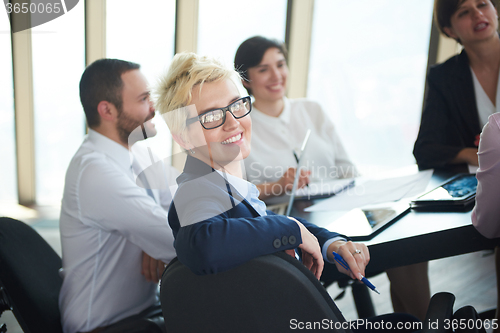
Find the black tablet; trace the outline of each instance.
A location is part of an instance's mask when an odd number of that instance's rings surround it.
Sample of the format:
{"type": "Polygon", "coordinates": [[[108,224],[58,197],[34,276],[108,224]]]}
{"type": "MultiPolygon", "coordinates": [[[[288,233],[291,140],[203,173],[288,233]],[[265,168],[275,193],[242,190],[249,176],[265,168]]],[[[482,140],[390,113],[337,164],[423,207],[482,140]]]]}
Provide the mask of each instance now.
{"type": "Polygon", "coordinates": [[[475,174],[460,174],[449,179],[440,186],[424,194],[411,202],[411,208],[417,210],[440,211],[466,211],[472,209],[474,204],[477,186],[477,179],[475,174]]]}
{"type": "Polygon", "coordinates": [[[361,241],[370,240],[410,211],[408,201],[404,202],[394,202],[363,207],[354,209],[339,218],[337,218],[326,227],[328,229],[350,237],[354,241],[361,241]]]}

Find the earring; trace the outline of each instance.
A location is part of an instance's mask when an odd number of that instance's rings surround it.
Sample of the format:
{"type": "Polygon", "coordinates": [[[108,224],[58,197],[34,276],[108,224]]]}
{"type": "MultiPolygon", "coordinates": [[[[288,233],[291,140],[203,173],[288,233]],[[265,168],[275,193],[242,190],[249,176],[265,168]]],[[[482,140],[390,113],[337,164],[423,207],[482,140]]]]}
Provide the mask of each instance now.
{"type": "Polygon", "coordinates": [[[190,153],[194,155],[195,154],[195,150],[194,152],[192,148],[188,149],[190,150],[190,153]]]}

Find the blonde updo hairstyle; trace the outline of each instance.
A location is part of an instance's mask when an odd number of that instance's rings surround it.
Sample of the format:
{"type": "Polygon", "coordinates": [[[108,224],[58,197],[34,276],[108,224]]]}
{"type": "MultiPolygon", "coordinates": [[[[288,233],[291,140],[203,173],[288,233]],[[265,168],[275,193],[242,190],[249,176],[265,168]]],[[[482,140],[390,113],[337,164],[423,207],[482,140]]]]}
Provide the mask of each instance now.
{"type": "Polygon", "coordinates": [[[225,66],[218,60],[214,58],[204,56],[200,56],[194,53],[183,52],[175,55],[169,68],[166,74],[160,77],[156,86],[153,90],[153,97],[155,101],[155,107],[163,117],[173,135],[179,135],[184,141],[186,138],[186,121],[189,115],[185,107],[190,105],[192,98],[192,91],[195,87],[201,90],[204,83],[216,82],[226,79],[240,79],[238,73],[234,70],[225,66]]]}

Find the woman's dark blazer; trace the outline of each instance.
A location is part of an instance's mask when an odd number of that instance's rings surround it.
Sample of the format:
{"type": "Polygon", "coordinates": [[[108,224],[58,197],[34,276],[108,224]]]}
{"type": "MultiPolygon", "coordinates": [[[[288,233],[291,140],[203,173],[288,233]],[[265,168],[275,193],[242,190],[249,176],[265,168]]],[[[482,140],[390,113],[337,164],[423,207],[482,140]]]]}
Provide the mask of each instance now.
{"type": "Polygon", "coordinates": [[[449,59],[444,63],[431,67],[427,78],[428,88],[424,105],[419,133],[415,144],[413,153],[420,169],[424,169],[446,167],[455,156],[465,147],[477,148],[476,141],[481,131],[471,71],[467,54],[464,49],[460,54],[449,59]]]}
{"type": "MultiPolygon", "coordinates": [[[[261,216],[245,198],[218,173],[209,166],[195,158],[188,155],[183,173],[176,179],[179,185],[170,208],[168,219],[175,238],[174,244],[179,260],[197,274],[210,274],[227,270],[259,256],[298,247],[302,243],[300,229],[296,223],[285,216],[267,211],[268,216],[261,216]]],[[[326,241],[339,235],[310,223],[303,219],[297,218],[312,233],[316,236],[321,248],[326,241]]]]}

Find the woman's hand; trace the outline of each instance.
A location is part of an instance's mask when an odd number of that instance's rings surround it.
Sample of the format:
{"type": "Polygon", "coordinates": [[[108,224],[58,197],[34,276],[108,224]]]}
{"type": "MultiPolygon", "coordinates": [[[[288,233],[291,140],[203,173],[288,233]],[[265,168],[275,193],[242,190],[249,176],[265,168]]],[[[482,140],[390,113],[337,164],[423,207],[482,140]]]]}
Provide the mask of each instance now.
{"type": "MultiPolygon", "coordinates": [[[[296,168],[289,168],[285,173],[278,181],[274,182],[269,182],[256,185],[259,191],[259,199],[264,200],[273,197],[280,196],[286,193],[291,191],[293,186],[296,170],[296,168]]],[[[309,177],[311,172],[303,169],[301,169],[297,188],[301,188],[305,186],[309,183],[309,177]]]]}
{"type": "Polygon", "coordinates": [[[365,269],[368,264],[370,260],[370,256],[369,251],[366,245],[362,243],[354,243],[350,241],[347,242],[339,240],[340,241],[336,241],[329,245],[327,255],[330,261],[334,261],[334,256],[333,258],[332,252],[336,252],[346,261],[349,266],[350,270],[344,269],[340,264],[335,261],[336,266],[339,271],[345,274],[350,276],[351,278],[361,280],[365,275],[365,269]]]}
{"type": "Polygon", "coordinates": [[[459,152],[451,162],[453,164],[467,163],[467,164],[475,166],[478,166],[478,149],[476,148],[463,148],[463,149],[459,151],[459,152]]]}
{"type": "Polygon", "coordinates": [[[319,280],[323,270],[324,262],[318,240],[304,225],[292,217],[287,217],[296,222],[300,229],[301,233],[302,243],[298,246],[302,251],[302,262],[316,277],[319,280]]]}
{"type": "MultiPolygon", "coordinates": [[[[295,176],[297,169],[292,167],[287,170],[277,183],[281,186],[282,194],[292,191],[295,176]]],[[[309,183],[309,177],[311,172],[304,169],[300,169],[300,174],[297,188],[301,188],[305,186],[309,183]]]]}

